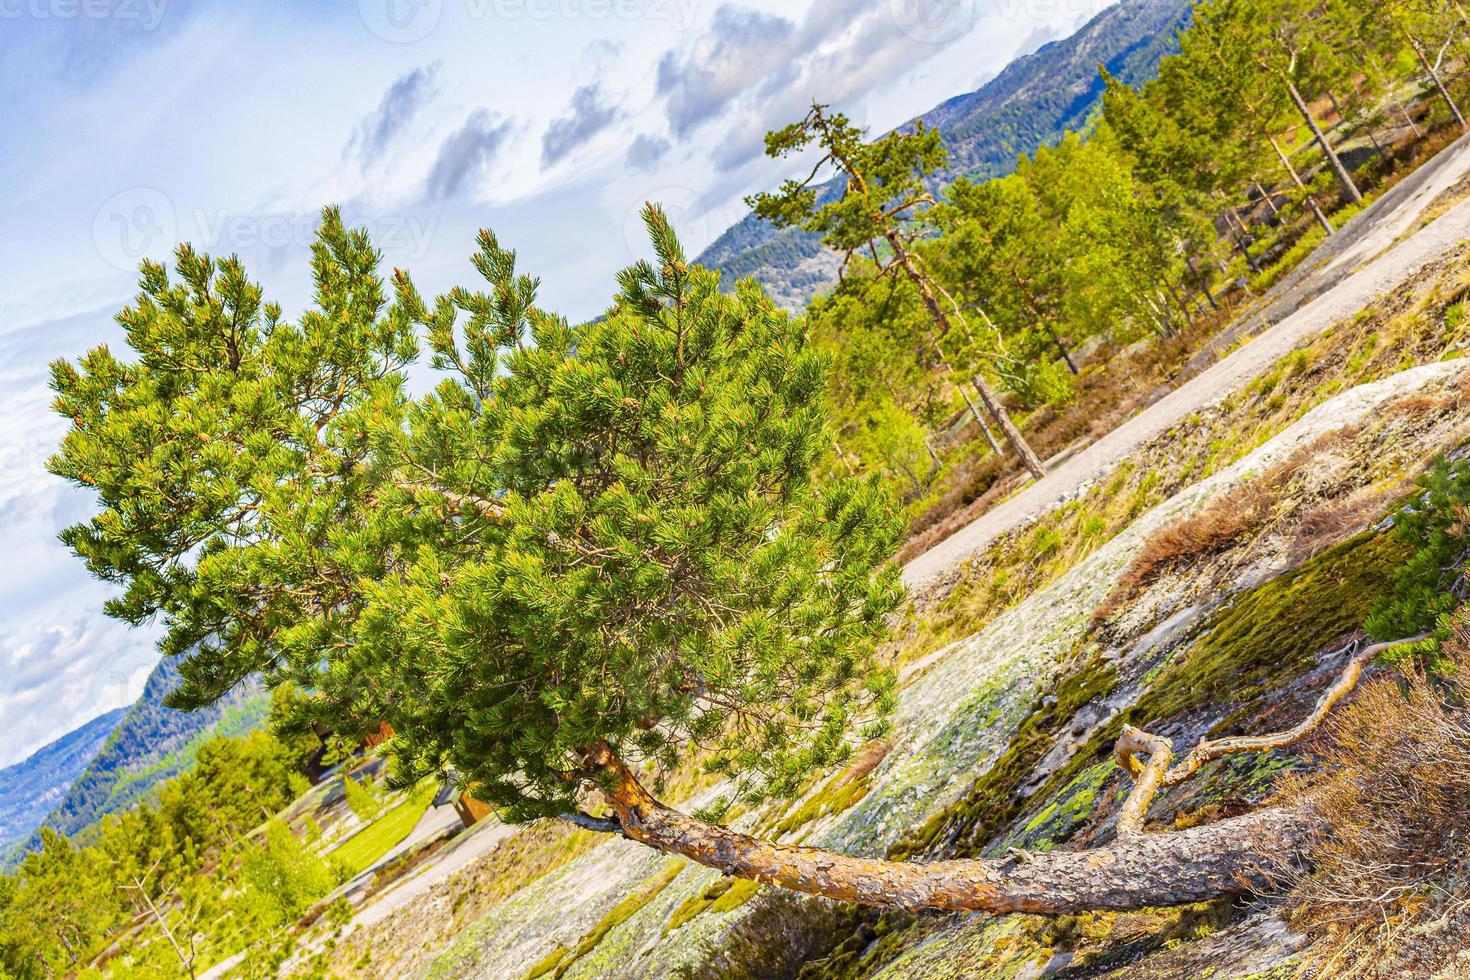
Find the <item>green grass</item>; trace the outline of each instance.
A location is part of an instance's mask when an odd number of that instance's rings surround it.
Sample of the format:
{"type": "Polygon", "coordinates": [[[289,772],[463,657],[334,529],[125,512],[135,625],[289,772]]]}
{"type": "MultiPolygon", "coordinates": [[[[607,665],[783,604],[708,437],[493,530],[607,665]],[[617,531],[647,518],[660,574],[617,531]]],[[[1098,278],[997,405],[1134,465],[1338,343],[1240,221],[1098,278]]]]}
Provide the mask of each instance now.
{"type": "Polygon", "coordinates": [[[330,860],[349,874],[355,876],[372,865],[408,836],[421,819],[433,797],[436,787],[434,780],[426,780],[419,783],[404,800],[329,853],[330,860]]]}

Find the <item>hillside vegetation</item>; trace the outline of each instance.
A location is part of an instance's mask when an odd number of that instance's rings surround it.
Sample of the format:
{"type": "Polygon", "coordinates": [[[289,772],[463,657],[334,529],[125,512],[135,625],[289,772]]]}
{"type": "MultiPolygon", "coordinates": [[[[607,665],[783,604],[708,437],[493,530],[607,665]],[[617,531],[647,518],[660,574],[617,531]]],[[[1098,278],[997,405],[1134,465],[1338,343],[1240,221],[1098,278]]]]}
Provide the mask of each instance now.
{"type": "Polygon", "coordinates": [[[1100,76],[1097,115],[995,179],[958,179],[937,199],[933,181],[971,164],[938,129],[915,127],[871,139],[822,103],[767,139],[773,156],[817,150],[819,170],[750,200],[757,215],[828,245],[842,284],[793,317],[752,279],[727,292],[718,273],[689,261],[660,207],[644,210],[654,258],[620,272],[607,315],[579,326],[538,305],[539,282],[489,230],[471,260],[483,282],[429,298],[328,208],[313,253],[314,307],[289,321],[239,263],[180,247],[171,266],[145,262],[137,299],[119,315],[130,346],[56,364],[53,385],[69,430],[51,466],[96,505],[64,538],[91,570],[122,587],[109,611],[132,623],[157,618],[182,676],[167,704],[208,710],[257,677],[276,689],[272,730],[199,745],[196,766],[75,840],[54,831],[0,886],[0,975],[439,978],[1452,977],[1463,967],[1470,910],[1463,814],[1470,803],[1470,728],[1463,671],[1470,662],[1470,142],[1462,115],[1470,34],[1457,4],[1207,0],[1145,84],[1100,76]],[[1233,346],[1254,375],[1214,391],[1051,504],[999,528],[982,551],[906,591],[903,564],[1139,412],[1233,346]],[[1252,360],[1251,336],[1281,326],[1276,310],[1311,303],[1332,315],[1252,360]],[[492,811],[467,831],[428,800],[440,784],[492,811]],[[325,731],[343,765],[309,787],[325,731]],[[1393,195],[1430,158],[1435,193],[1393,195]],[[408,383],[418,357],[439,375],[428,393],[408,383]]]}
{"type": "MultiPolygon", "coordinates": [[[[256,728],[264,721],[269,700],[258,686],[247,684],[202,712],[185,713],[165,707],[164,699],[180,682],[178,659],[166,659],[151,674],[138,701],[120,718],[64,794],[46,814],[43,826],[69,836],[81,834],[107,814],[120,813],[152,797],[159,785],[192,766],[199,747],[216,735],[240,734],[256,728]]],[[[40,833],[34,825],[26,830],[29,848],[40,844],[40,833]]]]}
{"type": "Polygon", "coordinates": [[[43,820],[61,801],[70,786],[87,768],[125,714],[127,709],[116,709],[97,718],[35,752],[26,759],[0,771],[0,855],[27,839],[43,820]]]}
{"type": "MultiPolygon", "coordinates": [[[[952,98],[900,128],[905,130],[919,123],[939,129],[950,155],[949,165],[932,178],[937,187],[959,178],[986,179],[1011,172],[1018,157],[1059,141],[1067,132],[1082,128],[1096,110],[1104,88],[1099,66],[1126,84],[1140,84],[1153,76],[1159,59],[1174,50],[1176,30],[1187,21],[1191,5],[1185,0],[1123,0],[1102,12],[1070,38],[1049,43],[1009,64],[1001,73],[974,92],[952,98]]],[[[695,260],[700,264],[720,271],[726,285],[754,276],[779,303],[797,309],[836,281],[837,262],[816,236],[798,229],[779,230],[752,214],[726,231],[695,260]]]]}

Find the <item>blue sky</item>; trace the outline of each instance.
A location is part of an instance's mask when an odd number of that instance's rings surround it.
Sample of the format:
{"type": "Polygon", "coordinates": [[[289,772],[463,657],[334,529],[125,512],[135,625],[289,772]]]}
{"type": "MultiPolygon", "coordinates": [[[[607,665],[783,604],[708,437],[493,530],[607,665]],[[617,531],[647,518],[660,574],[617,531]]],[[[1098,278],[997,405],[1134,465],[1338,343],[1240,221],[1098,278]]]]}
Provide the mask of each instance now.
{"type": "Polygon", "coordinates": [[[745,213],[741,198],[799,169],[760,157],[763,132],[796,118],[814,97],[837,105],[863,124],[884,130],[982,82],[1015,56],[1068,33],[1098,10],[1100,0],[254,0],[0,0],[0,547],[0,691],[1,767],[110,708],[132,701],[156,660],[153,634],[105,620],[99,609],[107,593],[56,540],[58,530],[88,514],[88,500],[45,473],[44,462],[64,429],[48,409],[47,364],[120,339],[111,315],[130,299],[138,259],[166,257],[178,239],[241,257],[272,298],[299,312],[310,284],[305,258],[320,206],[332,202],[373,232],[389,264],[410,268],[427,292],[472,279],[468,257],[477,228],[491,226],[543,280],[543,303],[575,319],[599,313],[612,293],[614,271],[646,252],[635,215],[645,199],[664,202],[693,254],[745,213]]]}

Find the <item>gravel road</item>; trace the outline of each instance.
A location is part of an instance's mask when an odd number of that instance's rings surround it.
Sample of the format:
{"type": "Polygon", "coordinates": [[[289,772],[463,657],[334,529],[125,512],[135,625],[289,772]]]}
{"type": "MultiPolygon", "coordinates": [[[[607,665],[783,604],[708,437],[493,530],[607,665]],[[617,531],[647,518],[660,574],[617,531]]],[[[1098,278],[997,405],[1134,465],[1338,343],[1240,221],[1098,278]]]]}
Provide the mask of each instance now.
{"type": "Polygon", "coordinates": [[[926,585],[984,549],[999,536],[1066,499],[1083,485],[1100,479],[1138,447],[1162,434],[1193,413],[1216,403],[1262,375],[1293,348],[1402,287],[1425,266],[1470,239],[1470,200],[1465,200],[1419,230],[1399,240],[1437,196],[1470,172],[1470,137],[1465,137],[1443,150],[1328,239],[1305,263],[1307,271],[1288,280],[1261,306],[1223,334],[1236,339],[1256,333],[1254,338],[1053,469],[1042,480],[1032,483],[904,566],[903,577],[910,589],[926,585]],[[1267,327],[1256,332],[1251,321],[1267,327]]]}

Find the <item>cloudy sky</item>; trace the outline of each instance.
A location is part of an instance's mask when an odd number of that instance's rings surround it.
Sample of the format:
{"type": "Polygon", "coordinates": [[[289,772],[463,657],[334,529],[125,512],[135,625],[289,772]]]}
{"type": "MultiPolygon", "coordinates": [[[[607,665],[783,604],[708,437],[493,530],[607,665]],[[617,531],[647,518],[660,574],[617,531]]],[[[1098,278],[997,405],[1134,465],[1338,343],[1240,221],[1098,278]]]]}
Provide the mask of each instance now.
{"type": "Polygon", "coordinates": [[[239,256],[287,311],[300,310],[310,284],[304,257],[321,205],[332,202],[373,232],[389,263],[412,269],[426,291],[470,280],[468,257],[478,227],[492,226],[544,280],[542,301],[575,319],[596,314],[612,295],[614,271],[646,252],[635,214],[645,199],[664,202],[693,254],[743,214],[742,198],[799,168],[761,158],[763,132],[798,117],[812,98],[837,104],[864,125],[884,130],[985,81],[1013,57],[1069,32],[1098,10],[1100,0],[216,0],[0,0],[0,454],[0,724],[0,767],[136,695],[156,659],[153,633],[127,630],[99,614],[106,593],[56,541],[58,529],[87,515],[88,499],[45,474],[44,461],[64,429],[48,410],[47,364],[120,339],[111,315],[132,296],[133,272],[141,256],[165,257],[178,240],[239,256]]]}

